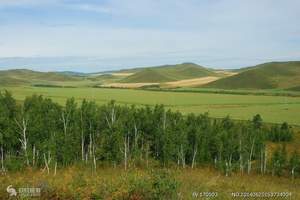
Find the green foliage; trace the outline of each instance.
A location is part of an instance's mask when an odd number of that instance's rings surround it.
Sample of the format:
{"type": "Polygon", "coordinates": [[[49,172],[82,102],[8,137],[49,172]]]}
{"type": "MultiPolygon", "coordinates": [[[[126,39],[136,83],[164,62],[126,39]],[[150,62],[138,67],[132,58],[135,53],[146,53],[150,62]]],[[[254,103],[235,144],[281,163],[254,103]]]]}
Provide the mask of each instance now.
{"type": "Polygon", "coordinates": [[[299,177],[300,173],[300,156],[296,150],[292,155],[289,162],[289,169],[292,176],[293,177],[299,177]]]}
{"type": "Polygon", "coordinates": [[[252,121],[255,129],[260,129],[262,126],[262,119],[260,115],[258,114],[254,116],[252,121]]]}
{"type": "MultiPolygon", "coordinates": [[[[180,113],[167,110],[162,104],[151,107],[119,106],[113,101],[105,105],[98,105],[93,101],[83,100],[80,105],[72,98],[66,101],[65,106],[61,106],[50,99],[35,95],[26,98],[22,105],[17,105],[15,101],[10,94],[7,92],[0,95],[0,146],[3,150],[4,164],[9,170],[13,159],[18,163],[23,162],[23,166],[30,166],[34,167],[52,169],[56,166],[70,166],[75,163],[84,163],[96,169],[99,164],[106,163],[112,166],[123,165],[125,169],[139,165],[146,166],[157,163],[164,167],[175,166],[185,168],[189,166],[193,168],[200,165],[210,164],[220,169],[227,175],[239,168],[247,168],[251,172],[251,161],[259,159],[263,162],[262,154],[265,150],[266,140],[270,139],[276,141],[289,141],[292,131],[286,122],[278,128],[265,126],[260,115],[255,115],[252,121],[238,122],[234,121],[228,117],[221,119],[210,119],[207,113],[198,115],[192,114],[185,116],[180,113]],[[277,128],[281,137],[277,139],[277,128]]],[[[275,173],[281,175],[285,165],[284,154],[280,151],[273,155],[272,165],[275,173]]]]}
{"type": "Polygon", "coordinates": [[[273,176],[274,174],[278,176],[282,176],[285,168],[287,164],[287,155],[286,151],[285,146],[283,146],[281,147],[276,149],[273,153],[271,161],[272,167],[272,172],[273,176]]]}
{"type": "Polygon", "coordinates": [[[276,142],[282,142],[291,141],[293,139],[293,135],[294,135],[293,131],[285,121],[281,126],[275,125],[273,125],[268,135],[268,139],[271,141],[276,142]]]}
{"type": "Polygon", "coordinates": [[[162,170],[164,171],[154,171],[152,172],[153,174],[152,186],[154,190],[154,196],[153,194],[154,199],[160,199],[158,200],[167,199],[177,199],[177,192],[179,185],[179,183],[173,178],[172,177],[168,171],[162,170]]]}
{"type": "Polygon", "coordinates": [[[150,173],[142,176],[137,175],[130,173],[127,178],[129,181],[128,197],[124,199],[143,199],[147,200],[154,199],[152,200],[174,199],[178,199],[178,189],[180,185],[179,183],[169,171],[165,170],[152,170],[150,173]]]}

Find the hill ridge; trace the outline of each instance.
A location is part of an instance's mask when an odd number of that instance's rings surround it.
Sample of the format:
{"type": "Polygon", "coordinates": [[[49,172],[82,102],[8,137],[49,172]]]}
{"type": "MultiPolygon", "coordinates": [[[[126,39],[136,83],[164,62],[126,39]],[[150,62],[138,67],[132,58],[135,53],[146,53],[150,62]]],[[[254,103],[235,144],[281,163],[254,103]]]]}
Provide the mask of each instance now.
{"type": "MultiPolygon", "coordinates": [[[[169,65],[164,65],[152,67],[138,69],[134,69],[135,73],[132,75],[125,78],[121,80],[121,82],[128,83],[136,83],[143,82],[154,83],[158,83],[172,81],[176,81],[185,79],[189,79],[202,77],[209,76],[218,76],[218,74],[213,71],[196,64],[192,63],[181,63],[183,64],[169,65]]],[[[130,69],[129,71],[126,72],[130,72],[130,69]]]]}
{"type": "Polygon", "coordinates": [[[248,67],[248,68],[235,75],[228,77],[223,78],[212,82],[205,85],[203,87],[217,88],[226,89],[286,89],[298,86],[300,86],[300,61],[290,61],[286,62],[272,62],[260,64],[252,67],[248,67]]]}

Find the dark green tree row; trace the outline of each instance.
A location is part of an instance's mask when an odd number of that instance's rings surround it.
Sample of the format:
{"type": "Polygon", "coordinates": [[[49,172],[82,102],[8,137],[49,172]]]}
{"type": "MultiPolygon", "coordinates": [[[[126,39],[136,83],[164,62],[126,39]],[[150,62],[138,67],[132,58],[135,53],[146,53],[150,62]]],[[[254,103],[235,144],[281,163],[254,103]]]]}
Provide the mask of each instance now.
{"type": "Polygon", "coordinates": [[[184,116],[180,113],[167,110],[161,105],[150,107],[121,106],[111,102],[106,105],[99,106],[95,102],[83,100],[79,105],[74,99],[67,99],[65,106],[61,106],[50,99],[35,95],[27,98],[21,103],[17,103],[9,92],[0,92],[0,136],[1,170],[19,169],[25,166],[41,168],[48,172],[52,169],[56,174],[56,168],[67,166],[81,162],[96,169],[100,165],[106,164],[114,166],[122,165],[126,168],[133,166],[140,166],[147,167],[151,164],[156,164],[167,167],[172,166],[189,167],[194,168],[200,165],[211,165],[221,170],[227,175],[234,171],[245,173],[257,171],[263,174],[270,173],[281,175],[283,171],[290,173],[295,177],[299,172],[299,157],[296,152],[289,162],[280,150],[269,156],[265,141],[288,141],[292,139],[293,131],[287,124],[268,126],[263,123],[261,117],[257,114],[251,121],[237,122],[227,117],[223,119],[212,119],[206,114],[195,115],[191,114],[184,116]]]}

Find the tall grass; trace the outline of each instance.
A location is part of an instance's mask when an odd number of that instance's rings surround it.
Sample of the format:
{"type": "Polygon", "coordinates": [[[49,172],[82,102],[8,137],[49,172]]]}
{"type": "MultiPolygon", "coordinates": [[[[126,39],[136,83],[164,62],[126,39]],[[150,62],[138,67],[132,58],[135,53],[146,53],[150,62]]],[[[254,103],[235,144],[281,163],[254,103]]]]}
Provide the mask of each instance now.
{"type": "Polygon", "coordinates": [[[264,176],[252,174],[250,175],[233,174],[229,177],[224,176],[220,172],[208,167],[193,169],[188,168],[184,169],[158,169],[154,168],[150,169],[139,169],[137,168],[125,171],[121,168],[105,167],[99,168],[96,172],[85,166],[75,166],[58,170],[56,176],[52,173],[48,174],[40,170],[27,169],[22,172],[9,172],[0,176],[0,199],[5,199],[9,198],[5,188],[11,184],[14,188],[35,187],[41,188],[41,195],[40,199],[130,199],[134,200],[151,199],[195,199],[195,194],[202,195],[206,192],[214,192],[218,195],[213,199],[232,199],[231,192],[290,192],[292,196],[289,199],[299,199],[300,183],[300,179],[292,179],[285,177],[275,177],[268,175],[264,176]]]}

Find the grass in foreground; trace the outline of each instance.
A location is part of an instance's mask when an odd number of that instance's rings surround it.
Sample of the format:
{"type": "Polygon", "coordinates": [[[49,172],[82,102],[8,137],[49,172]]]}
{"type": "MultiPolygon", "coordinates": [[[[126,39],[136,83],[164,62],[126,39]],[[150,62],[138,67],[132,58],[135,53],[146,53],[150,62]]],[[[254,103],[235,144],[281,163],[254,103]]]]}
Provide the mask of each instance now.
{"type": "MultiPolygon", "coordinates": [[[[291,180],[290,178],[255,175],[256,174],[246,175],[234,174],[230,177],[226,177],[213,169],[204,167],[197,169],[171,169],[167,170],[157,169],[148,170],[144,169],[133,169],[128,171],[118,168],[113,168],[103,167],[94,172],[85,167],[74,166],[69,168],[58,170],[55,177],[51,171],[49,175],[45,172],[29,169],[23,172],[9,173],[0,176],[0,199],[8,199],[8,194],[6,190],[7,185],[11,185],[17,190],[25,187],[34,188],[36,187],[41,188],[41,199],[136,199],[207,199],[203,197],[195,198],[195,194],[201,195],[206,192],[213,192],[218,195],[211,199],[232,199],[231,192],[287,192],[291,193],[291,199],[299,199],[300,183],[300,179],[291,180]]],[[[281,200],[287,198],[277,198],[281,200]]]]}

